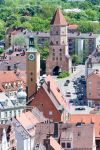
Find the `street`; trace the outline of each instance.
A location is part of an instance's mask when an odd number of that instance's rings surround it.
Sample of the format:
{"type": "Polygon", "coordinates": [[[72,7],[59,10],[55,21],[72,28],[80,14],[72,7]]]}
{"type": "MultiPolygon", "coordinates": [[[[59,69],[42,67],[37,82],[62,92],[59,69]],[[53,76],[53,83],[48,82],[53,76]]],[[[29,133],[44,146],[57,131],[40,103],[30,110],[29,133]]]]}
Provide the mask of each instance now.
{"type": "Polygon", "coordinates": [[[84,77],[85,75],[85,67],[84,65],[80,65],[76,67],[76,71],[74,71],[74,73],[70,75],[71,76],[63,79],[59,79],[56,77],[53,78],[56,80],[57,84],[63,95],[63,96],[65,99],[69,107],[68,110],[69,108],[68,112],[72,114],[83,113],[89,114],[88,113],[93,109],[87,106],[86,105],[86,83],[84,84],[81,80],[81,76],[84,77]],[[67,84],[65,84],[67,80],[68,81],[70,82],[67,84]],[[80,109],[81,107],[81,111],[80,109]]]}
{"type": "Polygon", "coordinates": [[[78,65],[80,66],[76,66],[76,71],[73,71],[75,72],[68,77],[63,79],[59,79],[56,77],[53,78],[56,80],[57,84],[63,95],[67,102],[72,99],[76,99],[77,97],[76,93],[75,95],[75,90],[74,85],[72,81],[75,80],[82,75],[85,75],[85,66],[83,65],[78,65]],[[67,85],[69,86],[64,86],[64,85],[67,79],[68,80],[71,82],[67,85]],[[66,92],[70,92],[70,95],[72,96],[68,97],[66,96],[66,92]]]}

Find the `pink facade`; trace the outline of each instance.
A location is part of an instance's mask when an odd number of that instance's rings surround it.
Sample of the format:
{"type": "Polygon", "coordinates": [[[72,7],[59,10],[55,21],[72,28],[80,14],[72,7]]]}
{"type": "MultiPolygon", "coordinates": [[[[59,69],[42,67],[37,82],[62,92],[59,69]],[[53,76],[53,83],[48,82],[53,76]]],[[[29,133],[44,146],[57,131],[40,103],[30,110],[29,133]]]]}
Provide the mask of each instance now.
{"type": "Polygon", "coordinates": [[[96,101],[100,101],[100,72],[97,71],[93,73],[88,76],[87,79],[86,83],[87,85],[87,98],[88,100],[92,100],[96,102],[96,101]]]}

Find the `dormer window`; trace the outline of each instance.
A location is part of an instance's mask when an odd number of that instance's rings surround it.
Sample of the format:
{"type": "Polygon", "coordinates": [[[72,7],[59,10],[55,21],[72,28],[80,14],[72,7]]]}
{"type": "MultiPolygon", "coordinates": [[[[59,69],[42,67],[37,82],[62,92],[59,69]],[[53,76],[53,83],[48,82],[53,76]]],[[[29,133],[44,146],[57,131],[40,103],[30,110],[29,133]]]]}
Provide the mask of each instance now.
{"type": "Polygon", "coordinates": [[[15,81],[13,85],[16,86],[16,82],[15,81]]]}
{"type": "Polygon", "coordinates": [[[57,88],[57,91],[60,92],[60,90],[61,89],[57,88]]]}
{"type": "Polygon", "coordinates": [[[8,84],[5,84],[5,88],[6,90],[8,86],[6,85],[8,84]]]}
{"type": "Polygon", "coordinates": [[[11,83],[9,83],[9,88],[11,88],[11,83]]]}

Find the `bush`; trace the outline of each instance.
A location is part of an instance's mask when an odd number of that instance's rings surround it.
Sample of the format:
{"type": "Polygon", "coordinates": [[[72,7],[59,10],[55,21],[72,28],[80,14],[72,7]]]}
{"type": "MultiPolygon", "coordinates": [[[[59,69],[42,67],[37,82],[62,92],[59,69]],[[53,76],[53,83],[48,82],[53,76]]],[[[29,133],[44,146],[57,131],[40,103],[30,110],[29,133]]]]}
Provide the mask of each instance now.
{"type": "Polygon", "coordinates": [[[57,79],[58,78],[64,78],[69,76],[70,75],[69,72],[63,71],[58,75],[57,79]]]}

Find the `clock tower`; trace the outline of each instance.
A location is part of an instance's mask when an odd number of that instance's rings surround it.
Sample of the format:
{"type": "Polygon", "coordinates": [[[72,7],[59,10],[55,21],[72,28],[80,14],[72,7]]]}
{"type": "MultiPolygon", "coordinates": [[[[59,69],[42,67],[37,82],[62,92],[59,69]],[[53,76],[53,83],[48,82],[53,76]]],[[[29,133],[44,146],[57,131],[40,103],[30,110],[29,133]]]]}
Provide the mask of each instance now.
{"type": "Polygon", "coordinates": [[[26,71],[27,85],[28,98],[29,98],[35,94],[37,90],[37,85],[39,81],[40,71],[40,56],[39,52],[35,49],[30,47],[28,51],[26,53],[26,71]]]}

